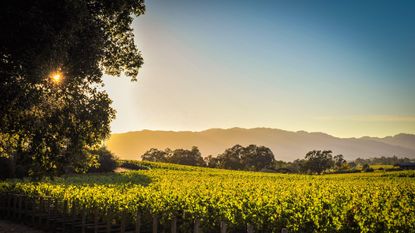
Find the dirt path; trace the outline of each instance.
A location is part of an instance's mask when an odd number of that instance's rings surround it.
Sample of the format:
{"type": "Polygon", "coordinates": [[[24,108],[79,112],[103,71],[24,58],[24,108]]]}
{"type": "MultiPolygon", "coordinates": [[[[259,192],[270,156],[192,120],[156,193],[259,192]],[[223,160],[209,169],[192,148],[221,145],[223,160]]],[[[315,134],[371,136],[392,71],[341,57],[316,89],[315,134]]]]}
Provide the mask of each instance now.
{"type": "Polygon", "coordinates": [[[0,220],[0,233],[45,233],[42,231],[36,230],[32,228],[22,225],[17,224],[9,221],[4,220],[0,220]]]}

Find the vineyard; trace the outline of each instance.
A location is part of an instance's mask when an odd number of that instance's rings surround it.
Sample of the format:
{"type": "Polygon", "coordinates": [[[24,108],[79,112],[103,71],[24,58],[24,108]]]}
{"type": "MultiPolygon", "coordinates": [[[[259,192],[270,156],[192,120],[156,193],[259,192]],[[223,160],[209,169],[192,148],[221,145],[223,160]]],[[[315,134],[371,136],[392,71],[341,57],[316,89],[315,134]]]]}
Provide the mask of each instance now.
{"type": "Polygon", "coordinates": [[[327,175],[298,175],[232,171],[148,162],[138,164],[151,169],[120,173],[70,176],[37,182],[25,181],[6,181],[0,183],[1,205],[1,217],[24,220],[29,224],[46,226],[54,232],[228,232],[415,232],[415,173],[410,171],[327,175]]]}

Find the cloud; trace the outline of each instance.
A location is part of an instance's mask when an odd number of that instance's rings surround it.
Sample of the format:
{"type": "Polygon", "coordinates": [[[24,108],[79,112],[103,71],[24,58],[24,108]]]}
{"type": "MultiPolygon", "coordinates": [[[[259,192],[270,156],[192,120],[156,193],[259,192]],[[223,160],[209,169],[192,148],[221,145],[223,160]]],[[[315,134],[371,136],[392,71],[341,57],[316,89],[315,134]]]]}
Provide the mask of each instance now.
{"type": "Polygon", "coordinates": [[[324,121],[346,121],[367,122],[415,122],[415,115],[353,115],[349,116],[322,116],[314,118],[317,120],[324,121]]]}

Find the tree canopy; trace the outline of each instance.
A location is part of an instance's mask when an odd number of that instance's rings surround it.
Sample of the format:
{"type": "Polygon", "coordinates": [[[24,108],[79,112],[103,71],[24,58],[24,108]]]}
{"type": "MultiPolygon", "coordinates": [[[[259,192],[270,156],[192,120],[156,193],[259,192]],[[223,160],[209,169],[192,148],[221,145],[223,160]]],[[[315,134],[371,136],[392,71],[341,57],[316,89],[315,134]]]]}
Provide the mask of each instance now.
{"type": "Polygon", "coordinates": [[[141,157],[142,160],[156,162],[163,162],[179,164],[185,165],[200,166],[205,166],[205,163],[197,146],[192,146],[191,150],[183,149],[178,149],[172,150],[168,148],[163,151],[155,148],[152,148],[143,154],[141,157]]]}
{"type": "Polygon", "coordinates": [[[111,172],[115,170],[117,166],[117,162],[118,158],[110,151],[104,146],[98,149],[92,150],[89,152],[94,156],[96,156],[97,160],[98,160],[96,166],[90,168],[88,171],[93,173],[96,172],[111,172]]]}
{"type": "Polygon", "coordinates": [[[167,162],[168,152],[160,150],[155,148],[151,148],[151,149],[145,152],[141,157],[141,159],[145,161],[158,162],[167,162]]]}
{"type": "Polygon", "coordinates": [[[65,172],[84,172],[93,164],[94,156],[88,155],[88,150],[98,146],[110,133],[109,125],[116,112],[110,107],[111,101],[103,88],[103,73],[116,76],[124,74],[135,81],[144,60],[134,42],[134,37],[131,25],[134,16],[139,16],[145,12],[144,0],[121,0],[117,1],[105,0],[42,0],[36,1],[14,0],[0,1],[0,24],[2,31],[0,35],[0,156],[10,158],[26,175],[35,176],[61,174],[65,172]]]}
{"type": "Polygon", "coordinates": [[[171,152],[168,158],[168,161],[172,163],[187,165],[200,166],[205,166],[205,163],[198,148],[199,147],[194,146],[189,150],[181,149],[177,149],[171,152]]]}
{"type": "Polygon", "coordinates": [[[308,152],[305,156],[304,170],[319,174],[320,174],[326,170],[331,168],[334,164],[333,156],[332,155],[332,151],[328,150],[322,150],[324,151],[318,150],[315,150],[308,152]]]}
{"type": "Polygon", "coordinates": [[[254,145],[253,144],[246,147],[240,145],[236,145],[232,147],[227,149],[221,154],[216,157],[208,156],[206,159],[207,166],[212,167],[222,168],[236,170],[247,170],[258,171],[262,169],[272,167],[275,160],[274,155],[270,149],[266,147],[254,145]]]}

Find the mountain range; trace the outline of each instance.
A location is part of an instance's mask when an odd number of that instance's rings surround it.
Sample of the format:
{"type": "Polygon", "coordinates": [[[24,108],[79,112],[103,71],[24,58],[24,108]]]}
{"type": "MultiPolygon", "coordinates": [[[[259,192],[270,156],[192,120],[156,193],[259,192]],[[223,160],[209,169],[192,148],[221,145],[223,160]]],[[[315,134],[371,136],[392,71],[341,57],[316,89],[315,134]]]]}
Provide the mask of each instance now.
{"type": "Polygon", "coordinates": [[[349,160],[359,158],[365,158],[395,155],[401,157],[415,158],[415,134],[401,134],[381,138],[375,137],[345,138],[335,137],[324,133],[299,131],[295,132],[269,128],[254,128],[250,129],[238,128],[231,128],[229,129],[210,129],[203,131],[196,132],[190,131],[161,131],[145,130],[125,133],[113,134],[106,142],[106,146],[121,159],[139,159],[142,154],[151,148],[165,149],[190,148],[196,145],[200,150],[203,156],[213,155],[215,156],[221,153],[226,149],[238,144],[245,146],[251,144],[262,145],[270,148],[273,152],[277,160],[292,161],[299,158],[303,158],[308,151],[313,150],[332,150],[334,154],[343,154],[345,158],[349,160]]]}

